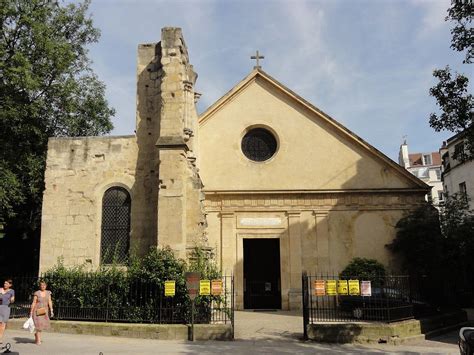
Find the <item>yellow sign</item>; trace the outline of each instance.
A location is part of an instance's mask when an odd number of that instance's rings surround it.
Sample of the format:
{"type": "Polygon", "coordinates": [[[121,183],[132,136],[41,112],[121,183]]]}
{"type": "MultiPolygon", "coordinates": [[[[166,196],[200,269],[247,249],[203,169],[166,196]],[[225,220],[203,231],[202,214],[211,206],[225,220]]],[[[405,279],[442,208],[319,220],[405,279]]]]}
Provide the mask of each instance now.
{"type": "Polygon", "coordinates": [[[223,283],[222,280],[212,280],[211,285],[211,292],[213,296],[218,296],[222,294],[223,287],[223,283]]]}
{"type": "Polygon", "coordinates": [[[349,280],[349,294],[352,295],[359,295],[360,293],[359,280],[349,280]]]}
{"type": "Polygon", "coordinates": [[[314,287],[315,295],[318,296],[324,296],[325,294],[325,281],[323,280],[315,280],[314,283],[314,287]]]}
{"type": "Polygon", "coordinates": [[[336,280],[327,280],[326,283],[326,294],[329,296],[333,296],[337,295],[337,291],[336,280]]]}
{"type": "Polygon", "coordinates": [[[340,295],[347,295],[348,293],[348,285],[347,280],[338,280],[337,283],[337,293],[340,295]]]}
{"type": "Polygon", "coordinates": [[[200,280],[200,287],[199,294],[202,295],[210,295],[211,288],[210,281],[211,280],[200,280]]]}
{"type": "Polygon", "coordinates": [[[171,297],[175,296],[175,281],[165,281],[165,296],[167,297],[171,297]]]}

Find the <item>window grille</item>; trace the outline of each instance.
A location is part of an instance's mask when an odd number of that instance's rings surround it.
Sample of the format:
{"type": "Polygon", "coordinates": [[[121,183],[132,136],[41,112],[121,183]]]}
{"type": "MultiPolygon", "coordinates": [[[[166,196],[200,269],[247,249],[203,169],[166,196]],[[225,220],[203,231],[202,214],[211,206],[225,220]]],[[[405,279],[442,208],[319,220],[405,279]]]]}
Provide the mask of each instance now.
{"type": "Polygon", "coordinates": [[[265,161],[269,159],[275,154],[277,147],[277,142],[275,138],[272,133],[265,129],[261,128],[257,128],[251,130],[243,137],[241,145],[242,150],[245,156],[251,160],[260,162],[265,161]]]}
{"type": "Polygon", "coordinates": [[[130,221],[131,199],[129,194],[124,188],[118,187],[112,187],[105,192],[102,201],[101,256],[101,261],[103,264],[120,263],[124,263],[128,256],[130,240],[130,221]]]}

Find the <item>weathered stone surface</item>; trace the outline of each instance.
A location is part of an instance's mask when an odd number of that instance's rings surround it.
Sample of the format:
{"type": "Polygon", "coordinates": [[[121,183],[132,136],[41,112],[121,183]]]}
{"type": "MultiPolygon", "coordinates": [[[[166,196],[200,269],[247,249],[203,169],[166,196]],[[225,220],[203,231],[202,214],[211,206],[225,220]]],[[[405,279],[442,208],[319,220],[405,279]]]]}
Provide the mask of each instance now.
{"type": "Polygon", "coordinates": [[[400,344],[418,337],[423,337],[441,329],[449,329],[462,326],[467,320],[466,312],[462,311],[459,311],[450,313],[429,317],[418,320],[411,320],[389,323],[368,322],[350,323],[321,323],[308,325],[308,338],[315,341],[333,343],[376,343],[381,341],[393,344],[400,344]]]}

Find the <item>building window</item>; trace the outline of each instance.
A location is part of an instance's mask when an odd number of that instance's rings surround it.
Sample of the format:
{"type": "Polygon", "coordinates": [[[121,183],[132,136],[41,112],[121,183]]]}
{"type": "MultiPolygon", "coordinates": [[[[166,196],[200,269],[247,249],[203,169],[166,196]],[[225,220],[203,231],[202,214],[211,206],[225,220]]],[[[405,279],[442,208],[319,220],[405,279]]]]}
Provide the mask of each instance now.
{"type": "Polygon", "coordinates": [[[441,201],[439,202],[444,201],[444,195],[443,191],[438,191],[438,200],[441,201]]]}
{"type": "Polygon", "coordinates": [[[467,159],[465,149],[464,142],[462,142],[457,144],[456,144],[454,148],[454,155],[455,159],[461,162],[463,162],[467,159]]]}
{"type": "Polygon", "coordinates": [[[436,176],[437,180],[441,180],[441,171],[440,169],[436,169],[435,172],[436,172],[436,176]]]}
{"type": "Polygon", "coordinates": [[[433,203],[433,197],[431,193],[430,193],[426,195],[427,200],[429,203],[433,203]]]}
{"type": "Polygon", "coordinates": [[[248,159],[259,162],[265,161],[271,158],[275,153],[277,149],[277,141],[274,135],[269,131],[265,129],[261,128],[255,128],[246,133],[242,140],[241,145],[241,149],[244,154],[248,159]]]}
{"type": "Polygon", "coordinates": [[[417,171],[418,172],[414,175],[421,179],[428,178],[429,176],[429,172],[428,168],[418,168],[417,171]]]}
{"type": "Polygon", "coordinates": [[[124,263],[127,259],[129,250],[130,238],[130,222],[131,200],[128,191],[120,187],[112,187],[105,192],[102,201],[102,217],[101,240],[101,263],[106,264],[119,263],[124,263]]]}
{"type": "Polygon", "coordinates": [[[459,184],[459,193],[465,198],[467,198],[467,189],[466,184],[467,183],[463,182],[459,184]]]}
{"type": "Polygon", "coordinates": [[[423,165],[432,165],[432,161],[431,154],[427,154],[423,155],[423,165]]]}
{"type": "Polygon", "coordinates": [[[449,152],[447,152],[443,155],[442,159],[443,163],[443,170],[446,171],[450,169],[450,163],[449,152]]]}

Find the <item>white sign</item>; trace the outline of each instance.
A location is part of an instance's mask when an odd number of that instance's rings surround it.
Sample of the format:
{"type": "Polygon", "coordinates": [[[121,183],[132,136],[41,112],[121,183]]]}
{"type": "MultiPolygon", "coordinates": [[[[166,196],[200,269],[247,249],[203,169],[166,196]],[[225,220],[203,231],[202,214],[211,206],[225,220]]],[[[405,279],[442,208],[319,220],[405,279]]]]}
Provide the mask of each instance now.
{"type": "Polygon", "coordinates": [[[364,296],[370,296],[372,295],[371,288],[371,281],[361,281],[361,295],[364,296]]]}
{"type": "Polygon", "coordinates": [[[240,225],[245,226],[278,226],[282,224],[281,218],[273,218],[269,217],[271,218],[241,218],[240,221],[240,225]]]}

